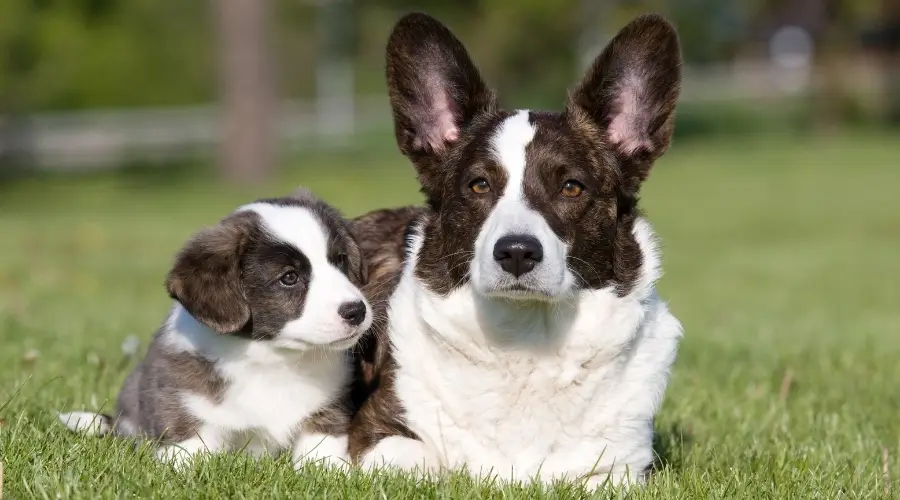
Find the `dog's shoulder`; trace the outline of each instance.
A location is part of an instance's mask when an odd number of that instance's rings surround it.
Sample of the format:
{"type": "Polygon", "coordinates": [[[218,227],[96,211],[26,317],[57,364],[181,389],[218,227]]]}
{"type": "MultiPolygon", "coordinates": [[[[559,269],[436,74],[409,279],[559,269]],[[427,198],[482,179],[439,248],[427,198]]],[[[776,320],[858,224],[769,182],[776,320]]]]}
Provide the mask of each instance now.
{"type": "Polygon", "coordinates": [[[366,387],[370,386],[388,355],[386,333],[388,299],[398,284],[413,227],[427,212],[427,208],[408,206],[399,208],[375,210],[360,216],[350,222],[351,230],[359,244],[368,269],[368,280],[363,292],[372,307],[375,320],[373,326],[356,348],[357,368],[357,379],[366,387]]]}
{"type": "Polygon", "coordinates": [[[424,207],[408,206],[394,209],[383,209],[370,212],[351,220],[351,230],[358,241],[368,265],[370,291],[381,290],[384,283],[394,280],[401,270],[413,224],[428,212],[424,207]]]}

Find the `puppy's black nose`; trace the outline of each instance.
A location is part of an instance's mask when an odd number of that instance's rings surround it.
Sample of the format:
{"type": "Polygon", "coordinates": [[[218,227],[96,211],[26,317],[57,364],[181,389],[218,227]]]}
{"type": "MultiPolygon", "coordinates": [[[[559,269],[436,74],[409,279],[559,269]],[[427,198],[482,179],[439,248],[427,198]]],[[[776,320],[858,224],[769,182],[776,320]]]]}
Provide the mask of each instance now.
{"type": "Polygon", "coordinates": [[[498,262],[503,270],[512,274],[517,278],[531,271],[537,263],[541,262],[543,257],[542,245],[535,237],[526,235],[509,235],[501,238],[497,241],[493,250],[494,259],[498,262]]]}
{"type": "Polygon", "coordinates": [[[358,326],[363,322],[366,316],[366,305],[361,301],[355,301],[353,302],[347,302],[340,305],[338,309],[338,313],[350,326],[358,326]]]}

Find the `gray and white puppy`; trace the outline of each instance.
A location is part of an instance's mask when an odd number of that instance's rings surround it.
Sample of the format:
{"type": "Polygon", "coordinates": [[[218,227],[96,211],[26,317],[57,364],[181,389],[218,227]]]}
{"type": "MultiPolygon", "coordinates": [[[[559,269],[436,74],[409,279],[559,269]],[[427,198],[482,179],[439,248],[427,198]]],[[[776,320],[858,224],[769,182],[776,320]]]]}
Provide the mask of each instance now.
{"type": "Polygon", "coordinates": [[[59,415],[69,429],[88,433],[153,438],[161,441],[156,457],[180,463],[197,452],[244,450],[256,455],[292,449],[297,466],[310,460],[346,463],[352,373],[349,350],[372,323],[371,309],[359,289],[366,281],[366,269],[358,246],[340,213],[303,190],[290,197],[263,200],[241,207],[214,226],[194,234],[177,256],[165,284],[176,304],[152,341],[146,356],[126,380],[120,393],[115,416],[78,411],[59,415]]]}

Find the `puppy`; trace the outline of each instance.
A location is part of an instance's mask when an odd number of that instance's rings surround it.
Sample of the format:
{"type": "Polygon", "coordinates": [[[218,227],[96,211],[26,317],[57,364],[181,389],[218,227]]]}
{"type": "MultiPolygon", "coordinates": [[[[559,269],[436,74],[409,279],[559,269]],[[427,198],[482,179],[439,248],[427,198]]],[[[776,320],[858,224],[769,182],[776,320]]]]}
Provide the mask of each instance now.
{"type": "Polygon", "coordinates": [[[81,412],[64,413],[58,416],[70,429],[87,433],[155,438],[161,442],[156,457],[180,464],[198,452],[245,450],[252,454],[277,453],[292,446],[295,465],[319,458],[333,464],[346,463],[352,369],[349,350],[373,322],[370,307],[358,288],[365,283],[366,269],[358,246],[340,213],[305,191],[290,197],[266,199],[241,207],[216,225],[193,236],[178,254],[165,282],[169,295],[176,301],[167,320],[154,336],[146,356],[126,380],[119,396],[115,416],[81,412]]]}

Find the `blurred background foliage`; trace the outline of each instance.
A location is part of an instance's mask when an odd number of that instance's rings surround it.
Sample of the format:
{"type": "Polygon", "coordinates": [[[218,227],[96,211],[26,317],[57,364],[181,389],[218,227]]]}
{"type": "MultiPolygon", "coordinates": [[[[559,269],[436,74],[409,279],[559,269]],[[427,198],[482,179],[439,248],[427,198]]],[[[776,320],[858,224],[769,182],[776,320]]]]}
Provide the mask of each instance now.
{"type": "MultiPolygon", "coordinates": [[[[357,87],[363,93],[382,91],[383,46],[392,24],[404,11],[423,10],[447,22],[467,44],[491,81],[511,99],[540,101],[543,95],[560,95],[580,68],[576,57],[580,32],[593,30],[608,36],[636,15],[649,11],[663,12],[678,25],[688,66],[715,64],[760,54],[774,27],[781,22],[805,24],[824,47],[850,55],[861,50],[862,33],[881,21],[889,0],[808,1],[756,0],[663,0],[602,2],[593,15],[584,15],[592,3],[578,0],[424,0],[384,0],[376,2],[357,1],[348,6],[350,47],[358,74],[357,87]]],[[[0,85],[0,110],[64,110],[103,107],[175,105],[209,101],[216,97],[214,27],[211,12],[214,2],[189,2],[173,0],[13,0],[0,3],[0,51],[2,62],[0,85]]],[[[315,88],[313,69],[317,52],[316,19],[317,4],[309,1],[277,0],[271,3],[272,28],[270,44],[278,63],[281,94],[290,97],[312,97],[315,88]]]]}
{"type": "MultiPolygon", "coordinates": [[[[305,1],[271,0],[265,3],[267,56],[271,61],[273,88],[278,98],[312,102],[323,83],[316,78],[320,62],[338,54],[352,67],[352,87],[356,96],[384,96],[383,62],[384,44],[393,23],[406,11],[427,11],[447,23],[465,43],[485,75],[504,101],[522,107],[559,107],[565,92],[606,41],[634,16],[650,11],[662,12],[677,24],[682,39],[687,71],[686,97],[681,104],[677,132],[680,137],[818,130],[852,126],[881,126],[900,122],[900,0],[454,0],[305,1]],[[813,44],[809,71],[800,90],[786,93],[772,90],[772,37],[785,26],[800,27],[813,44]],[[729,87],[746,86],[737,97],[729,95],[729,87]],[[323,16],[323,5],[342,4],[323,16]],[[709,75],[728,75],[721,84],[709,75]]],[[[215,13],[236,1],[130,0],[11,0],[0,2],[0,133],[5,119],[44,113],[102,109],[138,109],[214,103],[223,96],[221,33],[215,13]]]]}

